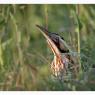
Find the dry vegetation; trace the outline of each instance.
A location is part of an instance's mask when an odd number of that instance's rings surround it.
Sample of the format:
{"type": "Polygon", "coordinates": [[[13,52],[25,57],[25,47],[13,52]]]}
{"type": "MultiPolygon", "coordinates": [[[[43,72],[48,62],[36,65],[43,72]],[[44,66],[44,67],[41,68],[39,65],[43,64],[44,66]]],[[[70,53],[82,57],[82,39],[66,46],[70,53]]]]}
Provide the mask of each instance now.
{"type": "Polygon", "coordinates": [[[95,90],[95,5],[0,5],[0,90],[95,90]],[[51,32],[55,32],[62,36],[63,36],[71,50],[75,55],[75,57],[78,56],[77,60],[80,67],[79,71],[77,74],[77,79],[72,78],[70,75],[66,75],[66,80],[62,81],[58,80],[57,78],[53,77],[51,72],[50,69],[50,64],[52,60],[53,56],[52,52],[49,50],[45,40],[43,36],[36,27],[36,24],[42,25],[47,27],[50,31],[51,32]]]}

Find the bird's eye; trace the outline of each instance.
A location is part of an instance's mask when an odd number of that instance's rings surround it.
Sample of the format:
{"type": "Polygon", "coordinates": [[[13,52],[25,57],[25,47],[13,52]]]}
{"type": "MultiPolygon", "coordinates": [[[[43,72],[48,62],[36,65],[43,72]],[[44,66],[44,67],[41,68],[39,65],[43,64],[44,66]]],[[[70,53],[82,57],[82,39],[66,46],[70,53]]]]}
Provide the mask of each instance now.
{"type": "Polygon", "coordinates": [[[56,42],[59,42],[59,38],[56,38],[56,42]]]}

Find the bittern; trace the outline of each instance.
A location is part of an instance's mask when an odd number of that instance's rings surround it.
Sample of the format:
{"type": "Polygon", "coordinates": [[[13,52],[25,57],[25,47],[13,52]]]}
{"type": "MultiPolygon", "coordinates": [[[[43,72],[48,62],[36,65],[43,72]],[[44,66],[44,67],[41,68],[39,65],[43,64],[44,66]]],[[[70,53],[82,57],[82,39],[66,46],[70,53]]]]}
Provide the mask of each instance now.
{"type": "Polygon", "coordinates": [[[45,37],[50,48],[54,54],[54,58],[51,64],[51,69],[54,75],[57,76],[62,77],[65,73],[66,75],[66,70],[68,66],[68,64],[70,61],[73,62],[70,58],[70,56],[68,54],[63,56],[62,57],[62,53],[69,53],[69,51],[65,46],[63,42],[64,38],[60,36],[56,33],[52,33],[50,32],[45,28],[41,26],[37,25],[36,25],[40,30],[41,32],[44,36],[45,37]]]}

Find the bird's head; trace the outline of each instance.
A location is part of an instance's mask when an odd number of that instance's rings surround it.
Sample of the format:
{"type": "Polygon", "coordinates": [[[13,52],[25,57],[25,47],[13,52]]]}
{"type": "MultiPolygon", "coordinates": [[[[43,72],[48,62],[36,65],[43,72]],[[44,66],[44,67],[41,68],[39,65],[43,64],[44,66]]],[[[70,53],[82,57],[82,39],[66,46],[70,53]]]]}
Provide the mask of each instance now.
{"type": "Polygon", "coordinates": [[[61,56],[60,52],[56,45],[50,37],[48,30],[39,25],[36,25],[36,27],[38,27],[43,35],[46,39],[48,43],[49,47],[50,47],[54,54],[54,55],[59,56],[61,56]]]}

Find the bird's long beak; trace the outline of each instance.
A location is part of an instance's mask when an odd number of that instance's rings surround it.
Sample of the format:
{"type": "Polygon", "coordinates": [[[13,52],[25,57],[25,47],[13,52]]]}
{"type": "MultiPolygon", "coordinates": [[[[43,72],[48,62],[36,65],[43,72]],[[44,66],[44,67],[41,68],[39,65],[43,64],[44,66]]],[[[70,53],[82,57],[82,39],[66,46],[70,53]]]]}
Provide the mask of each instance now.
{"type": "Polygon", "coordinates": [[[47,40],[48,43],[50,47],[54,54],[54,55],[59,56],[61,56],[60,52],[57,47],[51,39],[48,34],[48,30],[38,25],[36,25],[40,30],[41,32],[47,40]]]}
{"type": "Polygon", "coordinates": [[[47,29],[42,27],[43,26],[37,25],[35,26],[37,27],[41,30],[46,33],[48,33],[48,30],[47,29]]]}

